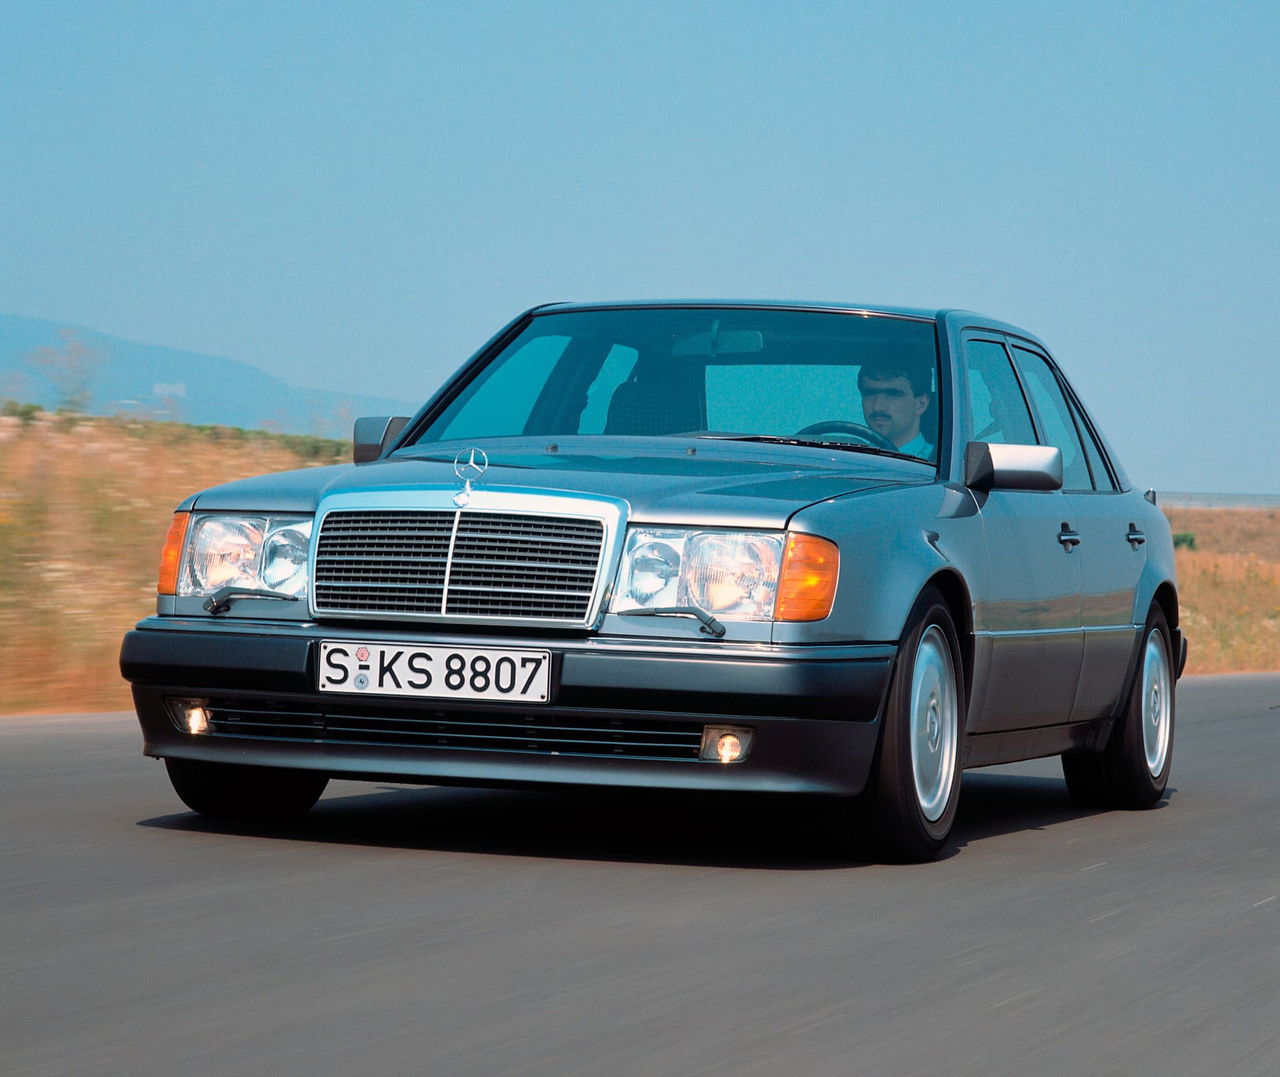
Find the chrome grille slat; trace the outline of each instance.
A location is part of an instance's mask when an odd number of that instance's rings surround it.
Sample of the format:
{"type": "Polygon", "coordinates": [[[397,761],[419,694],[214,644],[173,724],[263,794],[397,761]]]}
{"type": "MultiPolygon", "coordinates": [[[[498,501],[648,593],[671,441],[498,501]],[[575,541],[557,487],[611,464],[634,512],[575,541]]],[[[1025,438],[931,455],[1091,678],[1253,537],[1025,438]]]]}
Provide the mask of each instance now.
{"type": "Polygon", "coordinates": [[[585,623],[596,591],[606,530],[603,520],[548,514],[426,508],[422,509],[336,509],[324,516],[318,536],[313,571],[314,604],[317,612],[356,617],[363,613],[426,618],[463,617],[585,623]]]}
{"type": "Polygon", "coordinates": [[[326,586],[343,589],[349,588],[383,590],[399,589],[418,590],[430,589],[441,590],[440,585],[426,584],[418,582],[415,577],[411,577],[407,580],[385,579],[387,574],[379,572],[376,578],[365,578],[353,576],[341,583],[331,583],[326,586]]]}
{"type": "MultiPolygon", "coordinates": [[[[554,539],[540,540],[536,542],[522,542],[516,536],[494,537],[481,540],[474,537],[460,535],[455,544],[455,550],[482,553],[488,552],[490,556],[503,556],[505,551],[513,551],[508,556],[523,554],[546,547],[554,539]]],[[[582,558],[594,557],[594,547],[590,547],[583,543],[566,541],[562,543],[555,543],[557,549],[562,553],[583,550],[582,558]]]]}
{"type": "Polygon", "coordinates": [[[588,564],[570,563],[559,563],[547,560],[531,561],[514,558],[506,559],[487,559],[454,557],[452,564],[453,573],[473,571],[510,571],[517,568],[522,571],[561,572],[594,576],[595,560],[588,564]]]}
{"type": "Polygon", "coordinates": [[[541,586],[520,586],[502,578],[482,578],[477,573],[476,582],[460,581],[455,577],[450,584],[451,591],[479,592],[521,594],[519,593],[568,595],[579,594],[586,597],[590,592],[590,587],[575,585],[574,581],[559,581],[559,586],[555,580],[527,581],[541,586]]]}

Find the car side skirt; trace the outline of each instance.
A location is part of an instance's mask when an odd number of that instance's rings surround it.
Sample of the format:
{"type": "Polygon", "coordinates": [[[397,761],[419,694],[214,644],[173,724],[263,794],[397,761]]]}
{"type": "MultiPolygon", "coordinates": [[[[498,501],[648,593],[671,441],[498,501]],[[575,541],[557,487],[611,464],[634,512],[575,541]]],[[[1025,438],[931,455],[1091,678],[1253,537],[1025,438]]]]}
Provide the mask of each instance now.
{"type": "Polygon", "coordinates": [[[966,769],[1021,761],[1077,751],[1098,751],[1105,745],[1114,723],[1113,717],[1083,722],[1037,728],[971,735],[966,740],[964,763],[966,769]]]}

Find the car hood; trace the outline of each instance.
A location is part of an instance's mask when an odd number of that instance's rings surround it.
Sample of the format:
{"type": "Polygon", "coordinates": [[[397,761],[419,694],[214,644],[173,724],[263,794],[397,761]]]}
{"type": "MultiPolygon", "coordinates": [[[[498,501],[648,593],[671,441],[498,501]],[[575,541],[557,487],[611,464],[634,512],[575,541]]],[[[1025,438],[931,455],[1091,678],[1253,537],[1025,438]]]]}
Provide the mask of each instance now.
{"type": "MultiPolygon", "coordinates": [[[[933,468],[915,462],[846,451],[772,444],[665,438],[566,438],[552,444],[543,439],[509,438],[475,446],[487,455],[488,467],[474,483],[476,489],[533,491],[550,490],[622,499],[629,505],[628,518],[634,522],[781,527],[801,508],[830,498],[895,485],[933,482],[933,468]]],[[[288,513],[312,513],[326,496],[380,490],[392,504],[400,493],[427,488],[461,489],[454,462],[468,459],[470,447],[453,444],[412,447],[370,464],[317,468],[262,476],[211,488],[185,502],[182,508],[288,513]]]]}

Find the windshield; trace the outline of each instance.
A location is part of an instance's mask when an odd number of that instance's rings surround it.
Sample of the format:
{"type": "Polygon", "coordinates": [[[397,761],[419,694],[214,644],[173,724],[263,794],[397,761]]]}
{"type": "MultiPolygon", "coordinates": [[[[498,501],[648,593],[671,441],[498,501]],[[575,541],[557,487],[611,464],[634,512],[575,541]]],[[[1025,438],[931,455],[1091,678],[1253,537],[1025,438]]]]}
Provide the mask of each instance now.
{"type": "Polygon", "coordinates": [[[893,452],[933,462],[940,420],[937,398],[937,350],[933,322],[886,316],[761,309],[646,308],[576,311],[535,316],[525,330],[470,379],[416,439],[418,444],[453,440],[474,441],[515,436],[627,435],[782,439],[893,452]]]}

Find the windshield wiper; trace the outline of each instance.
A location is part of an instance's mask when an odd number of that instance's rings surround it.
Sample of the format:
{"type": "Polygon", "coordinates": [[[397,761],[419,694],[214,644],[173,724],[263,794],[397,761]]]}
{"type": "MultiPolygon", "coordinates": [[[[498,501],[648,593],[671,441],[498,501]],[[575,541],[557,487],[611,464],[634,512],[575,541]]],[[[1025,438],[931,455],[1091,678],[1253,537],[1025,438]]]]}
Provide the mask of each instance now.
{"type": "Polygon", "coordinates": [[[736,435],[702,434],[698,438],[705,439],[744,442],[756,442],[836,449],[847,451],[861,452],[928,463],[920,457],[913,455],[866,444],[798,438],[793,436],[767,435],[736,435]]]}
{"type": "Polygon", "coordinates": [[[240,598],[268,599],[292,601],[299,601],[298,596],[274,591],[227,586],[217,590],[202,604],[202,608],[211,614],[216,615],[227,612],[235,601],[240,598]]]}
{"type": "Polygon", "coordinates": [[[617,616],[687,616],[701,621],[700,631],[720,639],[727,633],[724,625],[707,612],[695,606],[675,606],[656,608],[640,608],[618,611],[617,616]]]}

